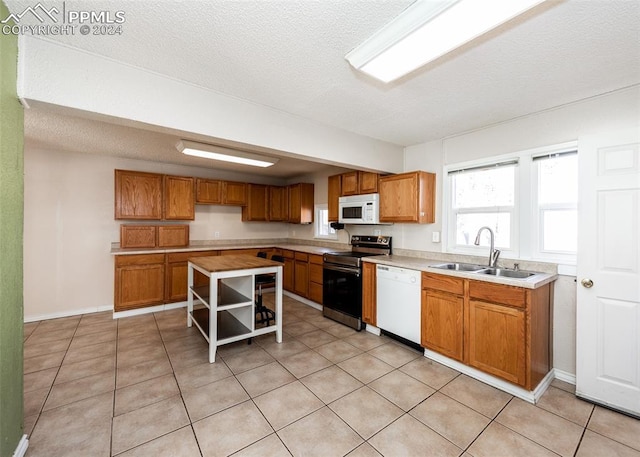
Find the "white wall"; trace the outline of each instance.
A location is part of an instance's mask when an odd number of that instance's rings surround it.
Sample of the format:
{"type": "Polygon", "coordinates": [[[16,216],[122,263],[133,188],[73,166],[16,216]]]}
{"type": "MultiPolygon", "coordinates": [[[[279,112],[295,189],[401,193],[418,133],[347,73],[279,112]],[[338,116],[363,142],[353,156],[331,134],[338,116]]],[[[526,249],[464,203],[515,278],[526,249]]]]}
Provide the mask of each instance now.
{"type": "MultiPolygon", "coordinates": [[[[25,320],[32,320],[39,317],[87,312],[105,308],[113,309],[114,258],[110,255],[111,243],[119,241],[119,225],[125,221],[114,221],[114,172],[115,168],[199,177],[214,177],[269,184],[285,184],[258,177],[226,173],[217,173],[211,170],[103,156],[37,150],[27,147],[25,151],[24,306],[25,320]]],[[[282,238],[287,237],[288,223],[241,223],[241,207],[196,205],[196,220],[189,223],[191,240],[212,240],[216,231],[220,231],[220,239],[249,239],[282,238]]]]}
{"type": "MultiPolygon", "coordinates": [[[[431,232],[442,230],[443,175],[442,170],[444,165],[520,151],[577,140],[583,135],[635,127],[640,120],[640,88],[636,87],[593,98],[587,100],[441,140],[413,146],[405,149],[405,171],[420,169],[438,172],[437,187],[436,224],[417,226],[394,227],[389,234],[394,235],[394,246],[427,251],[441,252],[442,244],[431,243],[431,232]]],[[[561,276],[555,285],[553,347],[554,367],[571,374],[575,374],[575,339],[576,285],[573,277],[561,276]]]]}

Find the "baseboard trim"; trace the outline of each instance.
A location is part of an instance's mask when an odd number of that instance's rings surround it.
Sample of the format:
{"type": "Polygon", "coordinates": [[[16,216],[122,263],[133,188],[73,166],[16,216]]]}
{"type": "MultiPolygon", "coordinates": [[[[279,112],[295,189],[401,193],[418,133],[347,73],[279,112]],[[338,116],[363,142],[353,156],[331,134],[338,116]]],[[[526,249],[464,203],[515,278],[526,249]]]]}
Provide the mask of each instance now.
{"type": "Polygon", "coordinates": [[[377,336],[380,336],[381,333],[381,329],[377,327],[370,324],[366,324],[365,330],[368,332],[373,334],[377,336]]]}
{"type": "Polygon", "coordinates": [[[554,371],[553,369],[555,379],[566,382],[575,386],[576,384],[576,375],[565,371],[554,368],[554,371]]]}
{"type": "Polygon", "coordinates": [[[548,388],[554,378],[554,370],[551,370],[533,391],[529,391],[508,382],[495,377],[430,350],[424,349],[424,356],[428,358],[458,371],[471,377],[510,394],[532,404],[536,403],[548,388]]]}
{"type": "Polygon", "coordinates": [[[288,291],[283,291],[283,295],[292,298],[301,302],[304,304],[309,306],[315,309],[322,311],[323,309],[322,305],[295,294],[288,291]]]}
{"type": "Polygon", "coordinates": [[[113,310],[113,305],[106,305],[106,306],[87,308],[76,310],[63,311],[59,312],[38,315],[32,316],[24,316],[24,322],[26,323],[59,318],[80,315],[84,314],[88,314],[113,310]]]}
{"type": "Polygon", "coordinates": [[[29,442],[27,434],[23,435],[15,450],[13,454],[13,457],[24,457],[28,448],[29,442]]]}
{"type": "Polygon", "coordinates": [[[178,302],[154,306],[134,309],[125,311],[113,312],[113,319],[117,319],[125,317],[129,317],[157,312],[186,307],[188,303],[187,301],[181,301],[183,302],[178,302]]]}

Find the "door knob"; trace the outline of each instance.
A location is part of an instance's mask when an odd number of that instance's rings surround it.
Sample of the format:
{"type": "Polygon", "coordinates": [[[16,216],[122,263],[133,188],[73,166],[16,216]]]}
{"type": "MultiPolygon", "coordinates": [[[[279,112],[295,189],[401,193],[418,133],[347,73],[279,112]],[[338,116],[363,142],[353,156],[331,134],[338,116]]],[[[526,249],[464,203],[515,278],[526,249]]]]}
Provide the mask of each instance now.
{"type": "Polygon", "coordinates": [[[582,286],[586,288],[591,288],[593,285],[593,281],[590,279],[582,279],[581,282],[582,286]]]}

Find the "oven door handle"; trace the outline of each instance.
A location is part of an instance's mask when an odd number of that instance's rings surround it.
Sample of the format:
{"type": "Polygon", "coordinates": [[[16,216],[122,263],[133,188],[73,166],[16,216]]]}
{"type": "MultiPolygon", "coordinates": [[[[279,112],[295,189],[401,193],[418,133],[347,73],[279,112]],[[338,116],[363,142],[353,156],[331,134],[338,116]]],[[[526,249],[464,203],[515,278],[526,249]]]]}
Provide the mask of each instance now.
{"type": "Polygon", "coordinates": [[[339,266],[331,264],[325,264],[327,263],[323,264],[323,269],[324,269],[341,272],[353,275],[357,277],[361,276],[360,275],[360,270],[346,267],[339,266]]]}

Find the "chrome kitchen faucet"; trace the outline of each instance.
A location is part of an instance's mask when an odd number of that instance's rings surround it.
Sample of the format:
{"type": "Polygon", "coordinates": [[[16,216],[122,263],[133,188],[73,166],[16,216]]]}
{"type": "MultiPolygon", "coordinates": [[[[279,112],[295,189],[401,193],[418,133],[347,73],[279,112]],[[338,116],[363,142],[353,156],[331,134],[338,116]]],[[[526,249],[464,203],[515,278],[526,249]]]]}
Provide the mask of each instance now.
{"type": "Polygon", "coordinates": [[[494,248],[494,233],[491,228],[487,226],[482,226],[478,231],[474,244],[479,247],[480,243],[480,238],[481,232],[485,229],[489,231],[490,235],[490,245],[489,260],[488,265],[491,267],[495,267],[498,260],[501,251],[494,248]]]}

